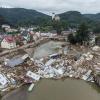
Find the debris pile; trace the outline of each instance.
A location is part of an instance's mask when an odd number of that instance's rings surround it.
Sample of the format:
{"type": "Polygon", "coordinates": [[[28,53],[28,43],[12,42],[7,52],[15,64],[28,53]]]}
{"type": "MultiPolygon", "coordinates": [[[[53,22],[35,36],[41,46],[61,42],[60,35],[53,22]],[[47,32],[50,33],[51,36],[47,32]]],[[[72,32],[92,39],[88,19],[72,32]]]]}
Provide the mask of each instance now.
{"type": "Polygon", "coordinates": [[[46,78],[59,79],[65,77],[67,77],[81,79],[86,80],[84,81],[94,82],[94,78],[99,72],[100,74],[100,57],[97,52],[96,52],[94,48],[93,50],[89,50],[88,52],[77,54],[79,55],[74,54],[70,54],[70,51],[65,53],[58,53],[50,55],[49,55],[46,57],[39,59],[34,59],[29,57],[28,54],[26,54],[18,58],[6,59],[2,65],[0,65],[0,91],[9,91],[16,88],[22,86],[20,85],[27,84],[32,83],[32,84],[29,89],[29,92],[34,86],[35,82],[37,82],[42,78],[46,78]]]}
{"type": "Polygon", "coordinates": [[[94,51],[100,51],[100,47],[99,46],[95,46],[91,49],[94,51]]]}

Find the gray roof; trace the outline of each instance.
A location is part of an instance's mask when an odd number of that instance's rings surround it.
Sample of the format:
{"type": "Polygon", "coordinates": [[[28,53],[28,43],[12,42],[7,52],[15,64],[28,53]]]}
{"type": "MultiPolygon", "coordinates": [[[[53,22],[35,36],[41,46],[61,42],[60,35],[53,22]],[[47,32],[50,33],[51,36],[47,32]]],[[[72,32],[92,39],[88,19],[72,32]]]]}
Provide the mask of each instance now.
{"type": "Polygon", "coordinates": [[[18,65],[19,65],[25,61],[21,58],[16,58],[18,59],[12,59],[8,61],[7,62],[6,66],[13,67],[17,66],[18,65]]]}
{"type": "Polygon", "coordinates": [[[20,34],[23,36],[27,36],[28,35],[28,31],[24,31],[20,34]]]}

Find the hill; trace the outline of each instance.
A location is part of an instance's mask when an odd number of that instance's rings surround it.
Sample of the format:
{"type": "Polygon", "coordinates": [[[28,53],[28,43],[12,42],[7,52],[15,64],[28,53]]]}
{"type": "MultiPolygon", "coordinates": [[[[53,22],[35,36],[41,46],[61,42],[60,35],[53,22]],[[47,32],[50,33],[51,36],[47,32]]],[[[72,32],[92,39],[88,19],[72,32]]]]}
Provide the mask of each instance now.
{"type": "Polygon", "coordinates": [[[66,12],[58,15],[62,18],[61,19],[66,21],[71,24],[76,25],[77,25],[84,22],[88,24],[89,24],[93,21],[91,19],[85,16],[79,12],[77,11],[70,11],[66,12]]]}
{"type": "MultiPolygon", "coordinates": [[[[46,26],[51,25],[51,17],[48,15],[42,13],[35,10],[20,8],[0,8],[0,14],[9,24],[14,25],[21,26],[28,25],[26,26],[33,25],[46,26]]],[[[70,11],[63,13],[59,14],[59,15],[61,18],[61,20],[69,25],[73,25],[76,26],[81,23],[84,22],[90,25],[91,26],[93,26],[100,25],[100,13],[96,14],[81,14],[80,12],[76,11],[70,11]]]]}
{"type": "Polygon", "coordinates": [[[94,21],[99,21],[100,23],[100,13],[96,13],[98,14],[84,14],[84,16],[94,21]]]}
{"type": "Polygon", "coordinates": [[[66,20],[70,23],[79,23],[85,21],[86,21],[86,19],[80,12],[74,11],[68,11],[70,12],[66,12],[58,15],[62,18],[60,19],[66,20]]]}
{"type": "Polygon", "coordinates": [[[7,23],[6,22],[5,18],[1,15],[0,16],[0,25],[7,23]]]}
{"type": "Polygon", "coordinates": [[[40,25],[41,23],[45,23],[48,19],[49,21],[49,16],[34,10],[27,9],[21,8],[0,8],[0,15],[2,15],[10,24],[15,25],[15,24],[20,25],[25,25],[23,24],[29,25],[33,24],[34,25],[40,25]]]}
{"type": "Polygon", "coordinates": [[[95,28],[96,26],[100,26],[100,13],[94,14],[81,14],[80,12],[76,11],[70,11],[66,12],[58,15],[60,16],[62,20],[66,21],[70,24],[75,26],[76,27],[78,25],[83,22],[87,23],[90,27],[91,28],[95,28]]]}

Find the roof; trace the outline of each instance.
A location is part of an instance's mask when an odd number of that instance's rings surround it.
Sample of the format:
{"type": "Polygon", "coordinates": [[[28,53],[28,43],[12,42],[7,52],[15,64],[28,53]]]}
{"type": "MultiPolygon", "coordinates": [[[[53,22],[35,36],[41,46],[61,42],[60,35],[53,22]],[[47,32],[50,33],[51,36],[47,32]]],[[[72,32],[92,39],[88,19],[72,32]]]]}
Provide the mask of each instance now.
{"type": "Polygon", "coordinates": [[[7,84],[7,78],[2,74],[0,74],[0,82],[3,86],[7,84]]]}
{"type": "Polygon", "coordinates": [[[9,60],[5,61],[5,65],[10,67],[14,67],[19,65],[23,63],[25,59],[29,58],[28,57],[28,54],[25,54],[24,56],[17,58],[13,58],[9,60]]]}
{"type": "Polygon", "coordinates": [[[28,31],[24,31],[20,34],[23,36],[27,36],[29,32],[28,31]]]}
{"type": "Polygon", "coordinates": [[[15,42],[15,40],[13,36],[5,36],[4,39],[9,43],[15,42]]]}
{"type": "Polygon", "coordinates": [[[21,41],[23,39],[21,35],[17,35],[13,38],[15,38],[15,40],[21,41]]]}
{"type": "Polygon", "coordinates": [[[16,58],[18,59],[13,59],[9,60],[6,62],[6,66],[13,67],[14,67],[23,63],[25,61],[21,58],[16,58]]]}

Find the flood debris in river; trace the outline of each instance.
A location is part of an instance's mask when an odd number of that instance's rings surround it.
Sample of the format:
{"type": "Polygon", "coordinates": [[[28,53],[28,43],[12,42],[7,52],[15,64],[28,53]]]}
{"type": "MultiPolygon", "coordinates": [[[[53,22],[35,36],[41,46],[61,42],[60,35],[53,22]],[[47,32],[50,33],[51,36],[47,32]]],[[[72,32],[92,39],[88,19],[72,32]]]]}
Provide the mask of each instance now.
{"type": "MultiPolygon", "coordinates": [[[[7,66],[4,65],[6,64],[2,64],[0,67],[1,71],[0,70],[1,75],[5,75],[5,78],[4,83],[6,84],[2,84],[0,81],[0,91],[4,92],[5,91],[9,91],[18,87],[22,84],[32,83],[35,84],[35,82],[39,81],[41,77],[42,78],[46,78],[59,79],[65,77],[69,77],[73,78],[82,79],[86,81],[94,82],[94,78],[99,72],[100,74],[100,57],[98,51],[93,51],[90,47],[89,51],[85,52],[79,52],[74,46],[74,50],[72,46],[71,49],[67,52],[65,54],[63,53],[64,47],[60,49],[63,51],[59,53],[60,52],[58,52],[54,54],[46,56],[48,57],[44,57],[40,59],[38,59],[30,58],[27,54],[22,56],[21,59],[23,59],[23,61],[17,63],[14,63],[12,59],[7,62],[6,63],[7,66]],[[80,53],[79,57],[76,59],[75,60],[76,54],[76,50],[79,54],[80,53]],[[8,62],[11,61],[15,64],[13,65],[11,65],[13,64],[8,62]],[[7,67],[8,65],[12,67],[7,67]],[[7,79],[7,83],[6,81],[7,79]]],[[[15,61],[20,60],[16,59],[18,60],[13,60],[15,61]]]]}

